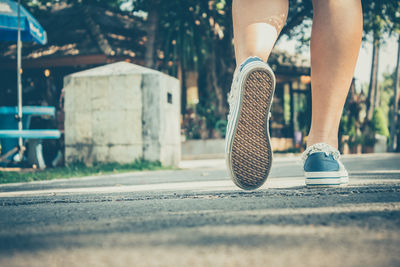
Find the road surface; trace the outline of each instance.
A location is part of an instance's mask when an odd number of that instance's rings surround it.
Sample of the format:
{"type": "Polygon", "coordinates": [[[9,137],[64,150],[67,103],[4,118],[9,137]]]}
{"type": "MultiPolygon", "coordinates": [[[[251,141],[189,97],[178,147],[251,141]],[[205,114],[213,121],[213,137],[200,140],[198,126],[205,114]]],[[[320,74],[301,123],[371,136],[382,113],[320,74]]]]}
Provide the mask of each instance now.
{"type": "Polygon", "coordinates": [[[309,189],[304,187],[300,160],[293,157],[275,158],[269,181],[260,189],[248,192],[236,188],[228,178],[223,160],[186,161],[181,164],[182,170],[127,173],[97,177],[78,178],[0,186],[0,266],[245,266],[400,266],[400,154],[376,154],[344,157],[344,162],[350,172],[350,185],[346,187],[309,189]]]}

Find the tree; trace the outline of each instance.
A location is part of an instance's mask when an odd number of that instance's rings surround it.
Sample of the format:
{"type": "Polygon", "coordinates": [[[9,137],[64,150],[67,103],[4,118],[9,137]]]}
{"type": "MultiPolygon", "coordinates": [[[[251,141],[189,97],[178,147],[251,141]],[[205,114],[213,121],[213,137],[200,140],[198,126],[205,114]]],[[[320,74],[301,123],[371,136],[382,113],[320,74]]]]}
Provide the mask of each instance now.
{"type": "MultiPolygon", "coordinates": [[[[208,129],[213,128],[217,121],[226,118],[227,108],[226,96],[229,90],[235,66],[233,44],[233,29],[231,13],[232,0],[196,1],[192,0],[184,1],[160,1],[159,5],[155,5],[153,0],[137,0],[133,2],[135,11],[146,11],[150,17],[154,9],[162,10],[158,19],[157,32],[157,40],[152,49],[149,40],[147,44],[148,51],[153,50],[159,57],[153,59],[159,63],[153,63],[156,67],[180,78],[182,83],[182,113],[185,114],[186,100],[185,88],[186,72],[189,68],[198,72],[199,103],[196,108],[198,113],[206,118],[208,129]]],[[[312,16],[311,0],[304,1],[296,0],[291,4],[288,21],[282,32],[287,34],[304,20],[312,16]]],[[[148,19],[149,25],[155,22],[148,19]]]]}
{"type": "MultiPolygon", "coordinates": [[[[226,96],[230,88],[232,76],[235,66],[233,44],[233,30],[231,14],[232,0],[188,0],[184,1],[138,0],[133,0],[133,11],[143,11],[147,16],[146,29],[147,35],[145,61],[145,65],[166,72],[179,78],[182,85],[182,113],[185,113],[186,103],[186,78],[188,70],[198,72],[199,103],[196,107],[197,113],[206,118],[208,128],[212,130],[218,120],[225,120],[227,111],[227,105],[226,96]]],[[[372,37],[375,46],[374,61],[369,92],[370,117],[372,118],[373,103],[377,103],[377,75],[378,49],[382,34],[386,32],[394,32],[399,26],[399,1],[377,0],[362,0],[364,15],[364,39],[372,37]]],[[[281,35],[286,35],[304,42],[309,40],[304,39],[303,33],[308,30],[310,23],[303,23],[312,19],[312,0],[290,0],[288,19],[281,35]]],[[[96,5],[111,8],[118,8],[127,0],[21,0],[32,10],[40,14],[40,10],[55,3],[63,2],[67,3],[96,5]]]]}
{"type": "MultiPolygon", "coordinates": [[[[208,118],[208,126],[213,127],[214,120],[226,116],[226,82],[220,78],[225,76],[226,72],[233,73],[233,63],[232,31],[229,1],[196,1],[192,0],[186,1],[160,1],[156,6],[154,1],[136,0],[133,5],[136,11],[144,11],[148,14],[148,18],[154,13],[154,9],[162,10],[154,27],[157,32],[157,40],[152,46],[148,40],[147,45],[148,51],[153,50],[157,55],[154,59],[153,66],[180,78],[182,87],[182,113],[185,114],[186,103],[185,84],[187,70],[193,70],[198,72],[200,101],[198,111],[208,118]]],[[[155,22],[148,19],[148,24],[154,24],[155,22]]]]}
{"type": "Polygon", "coordinates": [[[367,100],[367,118],[366,123],[372,119],[374,109],[378,106],[379,100],[378,74],[379,52],[382,37],[384,33],[393,33],[398,28],[400,5],[398,1],[387,1],[379,0],[371,1],[365,0],[361,2],[363,3],[364,34],[364,40],[368,39],[368,36],[372,35],[373,51],[372,60],[370,81],[367,100]]]}
{"type": "Polygon", "coordinates": [[[373,114],[374,110],[377,106],[379,101],[378,100],[379,95],[378,88],[378,73],[379,67],[380,37],[377,36],[379,35],[374,35],[373,42],[373,49],[372,58],[371,69],[370,80],[367,99],[367,119],[371,121],[373,114]]]}
{"type": "Polygon", "coordinates": [[[154,58],[155,54],[155,50],[154,52],[155,46],[156,38],[158,27],[159,16],[160,8],[159,10],[160,3],[158,0],[155,0],[151,1],[147,1],[146,4],[152,3],[153,7],[154,8],[148,8],[149,12],[147,18],[146,31],[147,37],[145,57],[145,66],[150,68],[154,68],[155,66],[155,60],[154,58]]]}
{"type": "MultiPolygon", "coordinates": [[[[400,57],[400,37],[399,35],[398,43],[398,47],[397,62],[394,81],[394,101],[393,105],[392,118],[390,124],[390,136],[389,151],[393,151],[392,152],[396,150],[397,138],[398,116],[398,106],[400,98],[400,93],[399,95],[400,89],[400,57]]],[[[397,147],[398,151],[399,147],[397,147]]]]}

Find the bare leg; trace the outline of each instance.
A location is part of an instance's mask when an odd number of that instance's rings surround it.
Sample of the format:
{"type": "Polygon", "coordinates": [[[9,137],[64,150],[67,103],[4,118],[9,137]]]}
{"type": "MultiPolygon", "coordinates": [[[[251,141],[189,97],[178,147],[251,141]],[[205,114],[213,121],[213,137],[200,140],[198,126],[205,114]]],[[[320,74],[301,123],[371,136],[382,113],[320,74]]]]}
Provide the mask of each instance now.
{"type": "Polygon", "coordinates": [[[362,9],[360,0],[313,0],[314,13],[311,42],[311,62],[312,96],[312,120],[311,127],[307,142],[308,146],[322,142],[327,143],[337,148],[338,144],[338,129],[343,108],[353,75],[361,43],[362,29],[362,9]]]}
{"type": "MultiPolygon", "coordinates": [[[[274,75],[269,67],[265,63],[256,60],[244,66],[240,72],[236,70],[229,99],[230,109],[228,120],[226,139],[226,148],[225,152],[228,170],[234,183],[244,189],[255,189],[262,185],[268,177],[272,161],[272,151],[270,139],[266,132],[268,128],[268,112],[272,101],[274,86],[274,75]]],[[[288,0],[233,0],[233,19],[235,39],[235,50],[237,66],[241,64],[246,58],[256,56],[266,61],[286,19],[288,8],[288,0]]]]}
{"type": "Polygon", "coordinates": [[[235,46],[236,61],[238,65],[250,56],[257,56],[261,58],[265,61],[267,60],[275,42],[286,20],[288,9],[288,0],[233,0],[233,7],[234,40],[235,46]]]}

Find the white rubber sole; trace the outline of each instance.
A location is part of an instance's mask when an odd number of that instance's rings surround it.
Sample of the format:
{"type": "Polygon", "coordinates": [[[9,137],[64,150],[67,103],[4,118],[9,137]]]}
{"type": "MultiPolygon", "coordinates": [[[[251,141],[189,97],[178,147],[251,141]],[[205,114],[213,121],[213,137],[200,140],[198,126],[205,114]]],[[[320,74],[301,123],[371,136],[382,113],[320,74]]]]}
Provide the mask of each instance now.
{"type": "Polygon", "coordinates": [[[305,182],[306,186],[340,186],[347,185],[349,180],[348,175],[346,171],[333,171],[331,172],[305,172],[305,182]]]}

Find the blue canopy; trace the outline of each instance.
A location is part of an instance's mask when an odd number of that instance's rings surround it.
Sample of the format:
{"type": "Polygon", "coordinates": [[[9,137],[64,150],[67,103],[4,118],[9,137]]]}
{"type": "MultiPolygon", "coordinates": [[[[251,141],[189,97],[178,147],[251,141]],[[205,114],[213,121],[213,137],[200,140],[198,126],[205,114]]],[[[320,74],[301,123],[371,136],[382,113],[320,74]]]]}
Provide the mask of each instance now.
{"type": "MultiPolygon", "coordinates": [[[[18,3],[8,0],[0,0],[0,40],[11,41],[17,41],[18,23],[18,3]]],[[[34,17],[21,5],[20,8],[21,41],[34,41],[43,45],[47,43],[47,36],[45,31],[34,17]]]]}

